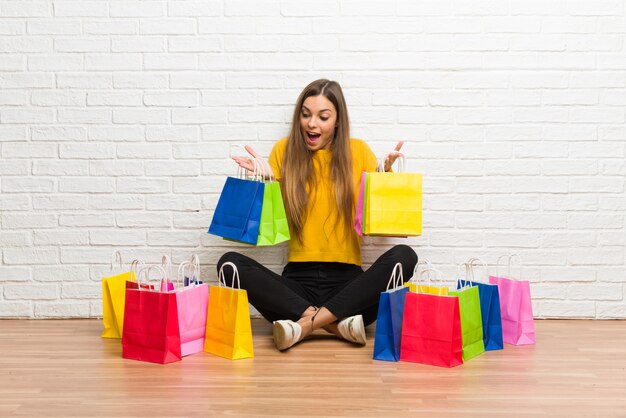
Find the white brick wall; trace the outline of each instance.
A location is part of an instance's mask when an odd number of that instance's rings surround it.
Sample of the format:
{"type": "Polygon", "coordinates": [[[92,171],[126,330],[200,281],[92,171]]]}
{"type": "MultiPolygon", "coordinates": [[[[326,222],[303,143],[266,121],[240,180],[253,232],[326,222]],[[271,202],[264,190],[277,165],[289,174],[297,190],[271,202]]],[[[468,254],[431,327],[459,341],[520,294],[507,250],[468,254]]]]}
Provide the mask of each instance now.
{"type": "Polygon", "coordinates": [[[492,266],[499,255],[514,251],[524,258],[523,276],[531,281],[537,317],[626,318],[626,0],[508,0],[453,1],[425,0],[357,1],[321,0],[312,6],[300,2],[271,0],[141,1],[0,0],[0,317],[85,317],[101,315],[99,279],[106,273],[111,249],[120,248],[127,262],[136,256],[155,263],[166,253],[176,264],[195,252],[201,256],[204,277],[215,280],[215,263],[225,250],[238,249],[279,271],[286,258],[285,245],[261,249],[239,246],[205,234],[226,176],[236,171],[228,156],[242,153],[242,146],[248,143],[267,156],[274,141],[287,133],[293,103],[302,87],[320,76],[339,80],[345,89],[355,136],[366,139],[379,156],[392,149],[398,139],[407,140],[408,169],[424,172],[424,236],[406,240],[364,239],[365,264],[369,264],[392,243],[407,242],[452,278],[457,264],[478,255],[492,266]]]}

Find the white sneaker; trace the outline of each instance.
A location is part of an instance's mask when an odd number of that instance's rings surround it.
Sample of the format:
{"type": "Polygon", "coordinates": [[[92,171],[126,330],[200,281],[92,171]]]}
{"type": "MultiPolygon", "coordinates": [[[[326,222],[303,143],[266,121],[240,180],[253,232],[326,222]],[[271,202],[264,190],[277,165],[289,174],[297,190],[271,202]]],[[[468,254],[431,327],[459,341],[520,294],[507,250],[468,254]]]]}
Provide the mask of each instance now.
{"type": "Polygon", "coordinates": [[[338,322],[337,327],[339,332],[344,339],[353,343],[361,345],[366,345],[366,336],[364,324],[362,315],[356,315],[349,317],[345,318],[338,322]]]}
{"type": "Polygon", "coordinates": [[[276,348],[281,351],[285,350],[289,348],[299,341],[302,333],[302,327],[296,322],[289,320],[279,320],[273,322],[273,337],[276,348]]]}

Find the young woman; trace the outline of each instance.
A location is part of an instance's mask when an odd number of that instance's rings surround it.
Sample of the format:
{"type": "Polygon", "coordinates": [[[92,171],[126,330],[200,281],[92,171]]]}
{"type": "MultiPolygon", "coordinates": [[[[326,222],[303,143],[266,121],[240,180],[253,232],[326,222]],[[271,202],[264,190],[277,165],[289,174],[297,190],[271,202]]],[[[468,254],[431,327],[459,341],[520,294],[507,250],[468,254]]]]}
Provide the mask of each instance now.
{"type": "MultiPolygon", "coordinates": [[[[278,350],[285,350],[320,328],[356,344],[364,345],[366,341],[365,326],[375,321],[380,293],[385,290],[395,263],[402,263],[404,279],[408,280],[418,259],[416,253],[407,245],[397,245],[380,256],[366,272],[361,269],[360,238],[354,229],[353,222],[360,181],[361,173],[375,171],[378,162],[366,142],[351,138],[346,104],[340,85],[336,82],[323,79],[312,82],[301,92],[295,107],[289,136],[277,142],[268,158],[274,175],[280,183],[291,233],[288,263],[280,276],[252,259],[235,252],[223,254],[217,265],[218,271],[226,261],[233,262],[238,268],[241,287],[247,290],[249,301],[266,319],[273,322],[273,338],[278,350]]],[[[399,155],[402,141],[384,161],[384,169],[388,172],[399,155]]],[[[242,168],[253,170],[255,165],[250,157],[233,157],[242,168]]],[[[251,147],[245,149],[255,158],[259,157],[251,147]]]]}

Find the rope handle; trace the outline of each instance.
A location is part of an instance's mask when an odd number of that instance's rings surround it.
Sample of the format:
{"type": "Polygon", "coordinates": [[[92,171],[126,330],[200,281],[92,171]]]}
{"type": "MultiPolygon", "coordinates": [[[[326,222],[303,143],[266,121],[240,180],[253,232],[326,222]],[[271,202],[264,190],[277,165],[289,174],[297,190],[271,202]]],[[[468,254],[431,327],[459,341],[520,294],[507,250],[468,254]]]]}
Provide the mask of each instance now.
{"type": "Polygon", "coordinates": [[[390,289],[394,289],[400,287],[404,283],[403,278],[402,264],[398,262],[394,266],[393,270],[387,285],[386,291],[389,291],[392,284],[393,282],[393,288],[390,289]]]}
{"type": "Polygon", "coordinates": [[[436,274],[436,281],[438,282],[436,286],[438,290],[438,294],[440,297],[443,290],[443,273],[439,270],[433,267],[434,268],[426,268],[420,273],[418,281],[416,283],[416,293],[420,293],[421,280],[424,273],[427,273],[428,281],[428,287],[433,287],[431,283],[431,277],[430,273],[433,272],[436,274]]]}
{"type": "MultiPolygon", "coordinates": [[[[140,291],[143,290],[153,291],[160,292],[159,287],[155,286],[153,290],[149,288],[150,276],[150,271],[153,269],[159,270],[159,272],[161,275],[159,282],[163,281],[166,277],[166,273],[162,266],[154,264],[156,265],[151,265],[143,268],[139,271],[137,279],[138,288],[140,291]],[[141,281],[145,276],[145,288],[142,288],[141,281]]],[[[168,292],[165,288],[164,294],[168,292]]]]}
{"type": "Polygon", "coordinates": [[[233,284],[232,288],[236,288],[234,287],[235,281],[236,278],[237,280],[237,289],[241,289],[240,285],[240,281],[239,274],[237,268],[235,264],[231,262],[224,262],[220,268],[218,275],[218,282],[219,286],[221,286],[228,287],[226,284],[224,277],[224,266],[228,265],[232,267],[233,269],[233,277],[232,284],[233,284]]]}
{"type": "Polygon", "coordinates": [[[111,271],[115,271],[117,269],[121,270],[122,268],[122,258],[121,254],[119,250],[115,250],[112,252],[111,259],[111,271]]]}
{"type": "Polygon", "coordinates": [[[508,259],[508,263],[507,276],[502,276],[510,279],[514,279],[511,275],[511,267],[512,263],[511,262],[513,258],[517,259],[519,268],[519,280],[522,276],[522,262],[521,258],[518,254],[512,253],[506,255],[502,255],[497,259],[496,268],[496,277],[501,277],[499,273],[500,259],[507,257],[508,259]]]}

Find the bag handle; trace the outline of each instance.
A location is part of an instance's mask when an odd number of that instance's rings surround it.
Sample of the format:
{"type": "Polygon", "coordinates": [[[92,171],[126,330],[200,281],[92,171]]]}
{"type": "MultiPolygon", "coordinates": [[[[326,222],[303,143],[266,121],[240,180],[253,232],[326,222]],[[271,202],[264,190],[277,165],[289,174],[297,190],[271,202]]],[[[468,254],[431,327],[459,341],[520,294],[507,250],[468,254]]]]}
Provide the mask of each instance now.
{"type": "Polygon", "coordinates": [[[177,275],[177,288],[182,289],[186,287],[190,287],[195,287],[197,283],[197,269],[196,265],[188,261],[185,261],[179,264],[177,275]],[[188,268],[189,272],[189,281],[187,286],[185,286],[184,282],[185,272],[188,268]]]}
{"type": "Polygon", "coordinates": [[[259,158],[254,159],[258,162],[259,166],[259,169],[263,168],[263,170],[259,170],[260,172],[260,181],[268,182],[272,182],[276,180],[274,176],[273,171],[267,160],[264,159],[259,157],[259,158]],[[269,174],[269,179],[268,181],[265,177],[264,172],[270,173],[269,174]]]}
{"type": "Polygon", "coordinates": [[[172,267],[170,258],[166,255],[163,255],[161,263],[161,267],[163,268],[166,273],[165,279],[168,280],[170,279],[172,272],[172,267]]]}
{"type": "Polygon", "coordinates": [[[461,284],[461,288],[458,290],[464,290],[462,289],[474,287],[470,278],[471,274],[473,278],[473,273],[471,265],[469,262],[458,264],[457,273],[457,279],[461,284]],[[465,278],[462,278],[462,270],[463,266],[465,269],[465,278]]]}
{"type": "Polygon", "coordinates": [[[419,279],[416,283],[416,293],[419,293],[420,285],[422,276],[426,273],[428,274],[428,286],[431,286],[431,278],[430,273],[432,272],[436,273],[438,287],[437,285],[438,290],[438,294],[440,297],[443,290],[443,273],[439,270],[433,267],[430,268],[427,268],[421,271],[420,276],[419,274],[419,279]]]}
{"type": "Polygon", "coordinates": [[[500,260],[505,257],[509,258],[508,259],[508,264],[507,262],[508,267],[507,274],[506,278],[512,279],[511,272],[511,259],[516,258],[518,262],[519,266],[519,277],[521,280],[522,274],[522,262],[521,258],[519,254],[513,253],[510,254],[502,255],[497,259],[496,268],[496,277],[501,277],[499,273],[500,260]]]}
{"type": "Polygon", "coordinates": [[[116,269],[121,270],[123,266],[122,265],[122,258],[121,254],[119,250],[115,250],[112,252],[111,259],[111,271],[115,271],[116,269]]]}
{"type": "Polygon", "coordinates": [[[390,291],[390,286],[393,284],[392,290],[400,286],[404,283],[403,277],[402,264],[398,262],[394,266],[393,270],[387,285],[386,291],[390,291]]]}
{"type": "Polygon", "coordinates": [[[198,255],[194,253],[191,257],[191,263],[195,268],[195,274],[194,278],[196,283],[200,280],[200,264],[198,255]]]}
{"type": "MultiPolygon", "coordinates": [[[[406,160],[404,154],[400,153],[396,161],[398,162],[398,173],[405,172],[405,166],[406,160]]],[[[379,172],[385,172],[384,167],[384,158],[379,158],[381,159],[377,159],[377,164],[376,171],[379,172]]]]}
{"type": "Polygon", "coordinates": [[[412,277],[409,281],[411,283],[416,283],[414,282],[418,279],[419,273],[419,266],[421,265],[425,265],[426,267],[431,269],[434,268],[431,263],[427,260],[422,260],[424,261],[418,261],[415,266],[412,277]]]}
{"type": "MultiPolygon", "coordinates": [[[[140,291],[143,290],[154,291],[159,292],[160,290],[155,286],[153,290],[149,288],[150,276],[150,271],[153,269],[159,270],[161,277],[159,280],[160,283],[166,277],[166,273],[162,266],[156,264],[145,267],[139,271],[139,275],[137,279],[138,288],[140,291]],[[145,275],[146,288],[142,290],[141,280],[145,275]]],[[[167,289],[161,292],[168,293],[167,289]]]]}
{"type": "Polygon", "coordinates": [[[234,288],[235,283],[235,279],[237,279],[237,289],[241,289],[240,285],[240,281],[239,274],[237,268],[235,264],[231,262],[224,262],[220,268],[218,275],[218,282],[219,286],[221,286],[228,287],[226,284],[224,277],[224,266],[228,265],[232,267],[233,269],[233,277],[232,284],[233,284],[232,288],[234,288]]]}
{"type": "Polygon", "coordinates": [[[488,275],[488,271],[486,263],[481,259],[477,257],[472,257],[474,258],[470,258],[467,262],[469,275],[466,275],[466,278],[470,279],[470,277],[472,281],[477,281],[474,274],[474,267],[478,266],[482,267],[485,273],[485,277],[489,276],[488,275]]]}
{"type": "Polygon", "coordinates": [[[138,271],[146,267],[146,265],[143,261],[138,259],[134,259],[131,263],[130,268],[131,273],[134,273],[136,281],[137,279],[138,281],[138,271]]]}

